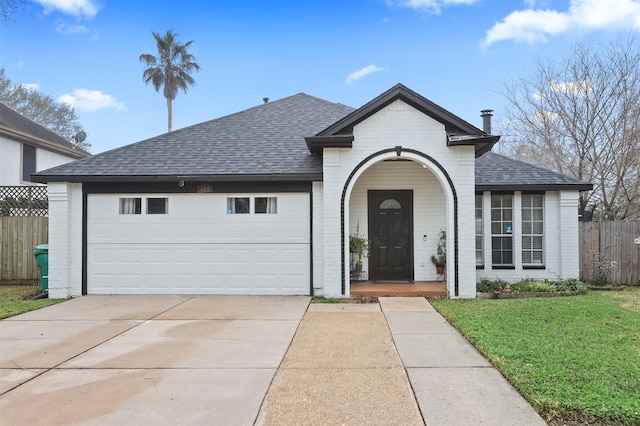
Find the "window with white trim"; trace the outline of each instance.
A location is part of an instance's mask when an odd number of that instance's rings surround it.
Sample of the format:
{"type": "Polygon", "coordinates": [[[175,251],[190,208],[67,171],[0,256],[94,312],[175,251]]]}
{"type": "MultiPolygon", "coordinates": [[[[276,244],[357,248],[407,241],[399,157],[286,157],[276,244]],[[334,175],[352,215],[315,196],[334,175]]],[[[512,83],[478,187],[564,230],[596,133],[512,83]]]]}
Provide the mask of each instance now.
{"type": "Polygon", "coordinates": [[[544,194],[522,194],[522,263],[526,266],[544,266],[544,194]]]}
{"type": "Polygon", "coordinates": [[[227,214],[250,214],[250,197],[227,197],[227,214]]]}
{"type": "Polygon", "coordinates": [[[168,198],[147,198],[147,214],[167,214],[168,204],[168,198]]]}
{"type": "Polygon", "coordinates": [[[483,212],[482,208],[483,200],[483,196],[480,194],[476,194],[475,199],[475,244],[476,262],[476,266],[484,266],[483,251],[483,212]]]}
{"type": "Polygon", "coordinates": [[[259,214],[277,214],[277,197],[255,197],[254,202],[254,213],[259,214]]]}
{"type": "Polygon", "coordinates": [[[491,220],[492,262],[492,266],[513,266],[513,194],[491,194],[491,220]]]}
{"type": "Polygon", "coordinates": [[[129,197],[125,198],[119,198],[119,214],[124,215],[128,215],[132,214],[136,215],[140,215],[142,212],[141,205],[142,207],[142,199],[138,197],[129,197]]]}

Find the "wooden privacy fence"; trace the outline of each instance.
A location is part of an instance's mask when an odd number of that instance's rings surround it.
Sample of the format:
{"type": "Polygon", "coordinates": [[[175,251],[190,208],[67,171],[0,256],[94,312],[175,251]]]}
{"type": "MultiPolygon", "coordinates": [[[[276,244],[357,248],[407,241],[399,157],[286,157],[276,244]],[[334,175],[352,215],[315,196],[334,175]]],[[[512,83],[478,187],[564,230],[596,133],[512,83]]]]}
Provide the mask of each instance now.
{"type": "Polygon", "coordinates": [[[579,222],[580,246],[580,278],[586,282],[593,282],[595,277],[594,264],[594,253],[602,259],[606,259],[607,263],[611,262],[610,283],[616,285],[640,285],[640,244],[636,244],[640,235],[640,221],[598,221],[594,222],[579,222]]]}
{"type": "Polygon", "coordinates": [[[39,280],[39,274],[33,251],[36,245],[48,242],[48,217],[36,216],[0,216],[0,282],[7,283],[27,283],[39,280]]]}

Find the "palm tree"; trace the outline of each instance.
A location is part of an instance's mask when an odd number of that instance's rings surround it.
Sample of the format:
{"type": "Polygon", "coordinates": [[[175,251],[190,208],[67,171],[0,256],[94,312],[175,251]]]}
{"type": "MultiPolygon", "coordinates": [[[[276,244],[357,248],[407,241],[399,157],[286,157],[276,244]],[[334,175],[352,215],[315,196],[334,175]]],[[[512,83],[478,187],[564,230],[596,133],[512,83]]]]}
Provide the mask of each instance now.
{"type": "Polygon", "coordinates": [[[157,44],[158,56],[147,54],[140,55],[140,61],[146,65],[143,74],[143,81],[149,85],[150,81],[157,92],[163,85],[163,94],[167,100],[168,116],[168,132],[172,131],[172,102],[175,98],[180,88],[186,93],[189,86],[195,85],[195,79],[189,74],[194,70],[198,71],[200,67],[195,61],[195,57],[187,51],[194,40],[181,44],[177,39],[177,35],[172,30],[168,30],[164,36],[152,31],[157,44]]]}

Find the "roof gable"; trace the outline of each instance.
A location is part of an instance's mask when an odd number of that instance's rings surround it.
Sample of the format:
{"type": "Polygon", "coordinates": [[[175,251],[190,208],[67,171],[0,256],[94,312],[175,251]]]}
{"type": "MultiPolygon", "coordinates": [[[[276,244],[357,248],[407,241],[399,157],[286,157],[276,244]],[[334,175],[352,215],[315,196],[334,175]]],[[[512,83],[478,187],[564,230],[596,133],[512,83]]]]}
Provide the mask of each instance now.
{"type": "Polygon", "coordinates": [[[444,125],[447,136],[447,141],[448,146],[463,145],[476,145],[476,157],[491,149],[494,144],[499,140],[500,136],[489,135],[471,124],[401,84],[398,84],[369,102],[320,132],[314,136],[305,138],[310,152],[318,153],[324,147],[344,147],[347,140],[353,141],[353,127],[397,100],[401,100],[444,125]]]}

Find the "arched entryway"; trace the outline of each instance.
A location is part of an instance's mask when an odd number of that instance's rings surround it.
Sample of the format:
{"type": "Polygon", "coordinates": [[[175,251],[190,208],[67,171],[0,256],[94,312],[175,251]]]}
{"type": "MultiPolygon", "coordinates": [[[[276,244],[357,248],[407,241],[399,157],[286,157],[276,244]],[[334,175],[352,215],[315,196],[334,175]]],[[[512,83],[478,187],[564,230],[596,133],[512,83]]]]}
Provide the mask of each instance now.
{"type": "Polygon", "coordinates": [[[428,155],[411,149],[396,147],[374,153],[358,164],[348,178],[344,186],[341,203],[342,254],[342,295],[350,295],[350,273],[352,260],[349,253],[349,235],[358,229],[360,233],[372,242],[372,255],[363,261],[366,277],[378,281],[421,281],[436,280],[435,269],[429,259],[436,249],[437,237],[441,229],[446,231],[448,249],[447,276],[447,290],[451,296],[458,297],[458,258],[457,199],[454,185],[446,170],[436,161],[428,155]]]}

